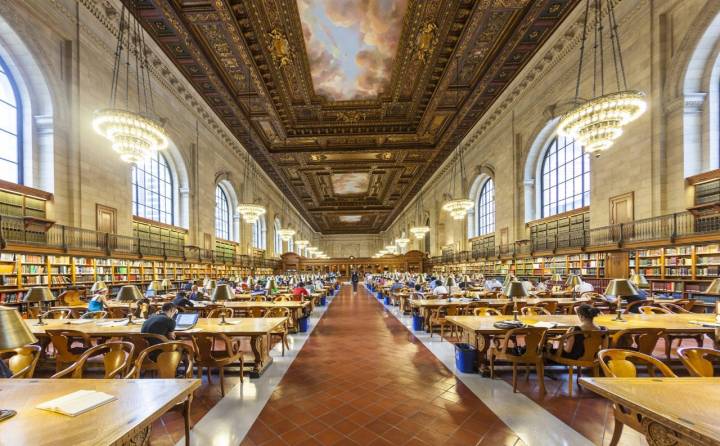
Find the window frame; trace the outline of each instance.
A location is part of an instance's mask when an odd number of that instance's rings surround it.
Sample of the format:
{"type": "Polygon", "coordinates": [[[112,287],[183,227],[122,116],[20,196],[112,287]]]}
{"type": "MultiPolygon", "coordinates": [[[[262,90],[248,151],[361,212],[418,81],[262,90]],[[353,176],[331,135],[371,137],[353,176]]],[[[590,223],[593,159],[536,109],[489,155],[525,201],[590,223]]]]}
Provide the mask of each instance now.
{"type": "Polygon", "coordinates": [[[232,241],[232,232],[231,223],[232,219],[230,201],[224,189],[218,184],[216,187],[215,226],[215,237],[225,240],[232,241]],[[223,210],[220,203],[224,203],[225,207],[223,210]],[[224,223],[224,228],[217,226],[224,223]]]}
{"type": "MultiPolygon", "coordinates": [[[[24,185],[24,156],[23,149],[24,145],[23,134],[23,104],[17,82],[12,72],[2,56],[0,56],[0,68],[7,78],[14,96],[15,96],[16,132],[15,136],[16,140],[16,161],[6,160],[17,165],[17,182],[14,184],[24,185]]],[[[0,128],[0,130],[10,135],[11,133],[0,128]]]]}
{"type": "Polygon", "coordinates": [[[475,236],[483,236],[495,233],[496,214],[495,197],[495,187],[493,179],[494,178],[488,177],[483,183],[478,194],[476,205],[475,222],[475,236]],[[490,199],[483,203],[483,199],[487,196],[488,192],[487,188],[488,184],[492,188],[490,192],[492,195],[490,199]],[[483,210],[486,212],[483,214],[483,210]]]}
{"type": "Polygon", "coordinates": [[[590,177],[591,171],[589,154],[584,151],[584,147],[580,146],[581,156],[575,156],[576,147],[580,144],[573,138],[555,134],[546,145],[540,162],[539,173],[540,184],[539,193],[539,218],[546,218],[585,207],[590,205],[590,177]],[[581,167],[579,175],[575,170],[575,163],[581,159],[581,167]],[[572,165],[572,177],[567,177],[567,165],[572,165]],[[580,182],[580,194],[575,188],[575,181],[578,177],[580,182]],[[579,205],[568,208],[568,203],[575,204],[577,196],[580,200],[579,205]],[[572,186],[572,194],[567,193],[567,185],[572,186]],[[550,166],[546,173],[546,167],[550,162],[555,162],[554,166],[550,166]],[[572,153],[572,158],[568,161],[567,152],[572,153]],[[561,209],[561,202],[567,207],[561,209]],[[563,180],[560,180],[562,170],[563,180]],[[548,191],[548,201],[545,196],[548,191]]]}
{"type": "Polygon", "coordinates": [[[171,165],[166,156],[160,152],[155,152],[152,156],[143,160],[143,166],[141,169],[136,162],[133,164],[131,170],[131,183],[133,191],[133,195],[131,203],[133,215],[142,218],[174,226],[176,217],[175,216],[176,197],[175,194],[175,181],[171,165]],[[151,195],[157,195],[160,200],[169,201],[169,210],[163,210],[159,207],[156,209],[150,206],[146,204],[148,202],[146,193],[142,205],[139,200],[139,189],[141,188],[145,191],[150,191],[151,195]],[[138,180],[138,172],[142,171],[144,175],[143,184],[148,177],[157,179],[159,187],[161,182],[167,184],[169,195],[163,195],[159,190],[155,191],[144,186],[140,186],[138,180]],[[158,176],[152,175],[152,166],[150,172],[146,171],[144,165],[149,161],[158,163],[158,176]],[[167,172],[167,182],[160,178],[160,167],[164,167],[167,172]],[[139,210],[141,206],[145,209],[149,209],[154,212],[149,214],[140,215],[139,210]],[[152,217],[155,210],[157,210],[158,215],[158,219],[152,217]],[[169,215],[169,222],[163,219],[164,215],[169,215]],[[153,158],[157,156],[157,161],[153,158]]]}

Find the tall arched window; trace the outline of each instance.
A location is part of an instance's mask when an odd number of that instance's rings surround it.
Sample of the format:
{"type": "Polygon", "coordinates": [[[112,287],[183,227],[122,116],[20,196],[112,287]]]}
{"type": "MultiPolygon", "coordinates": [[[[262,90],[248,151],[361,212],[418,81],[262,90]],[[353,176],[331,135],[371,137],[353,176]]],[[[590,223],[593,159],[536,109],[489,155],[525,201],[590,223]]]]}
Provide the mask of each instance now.
{"type": "Polygon", "coordinates": [[[226,240],[231,240],[231,212],[228,198],[222,188],[218,185],[216,188],[216,198],[215,221],[216,237],[226,240]]]}
{"type": "Polygon", "coordinates": [[[281,224],[280,220],[276,217],[274,224],[274,251],[276,255],[280,255],[283,253],[282,242],[279,232],[281,228],[281,224]]]}
{"type": "Polygon", "coordinates": [[[542,162],[541,175],[541,217],[547,217],[580,208],[590,204],[590,160],[584,149],[571,138],[562,136],[557,136],[552,139],[547,148],[542,162]]]}
{"type": "Polygon", "coordinates": [[[20,96],[15,82],[5,62],[0,57],[0,179],[19,184],[23,184],[22,171],[22,110],[20,96]]]}
{"type": "Polygon", "coordinates": [[[495,232],[495,206],[494,183],[492,179],[488,178],[483,185],[479,194],[476,209],[477,207],[476,222],[477,234],[478,236],[490,234],[495,232]]]}
{"type": "Polygon", "coordinates": [[[173,180],[167,159],[160,153],[156,152],[143,161],[132,166],[132,184],[133,194],[132,199],[133,215],[172,225],[175,224],[174,219],[173,180]]]}
{"type": "Polygon", "coordinates": [[[294,252],[294,239],[292,238],[288,240],[288,252],[294,252]]]}
{"type": "Polygon", "coordinates": [[[253,224],[252,231],[252,246],[257,249],[266,249],[266,224],[264,216],[262,216],[253,224]]]}

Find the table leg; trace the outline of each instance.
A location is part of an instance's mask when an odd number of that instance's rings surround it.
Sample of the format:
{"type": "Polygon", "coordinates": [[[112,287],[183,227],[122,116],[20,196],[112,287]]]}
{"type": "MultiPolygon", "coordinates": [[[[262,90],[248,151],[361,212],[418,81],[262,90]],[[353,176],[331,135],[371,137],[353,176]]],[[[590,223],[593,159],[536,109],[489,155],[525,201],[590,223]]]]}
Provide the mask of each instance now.
{"type": "Polygon", "coordinates": [[[270,335],[271,334],[267,333],[265,334],[252,336],[250,344],[254,357],[254,363],[253,368],[250,374],[251,377],[259,377],[265,369],[272,362],[272,358],[269,354],[269,344],[268,340],[270,335]]]}
{"type": "Polygon", "coordinates": [[[484,376],[490,376],[490,370],[487,359],[487,352],[491,341],[489,336],[484,334],[476,333],[475,336],[475,347],[477,351],[478,358],[478,369],[480,374],[484,376]]]}
{"type": "Polygon", "coordinates": [[[190,394],[183,405],[183,411],[182,409],[184,419],[185,439],[185,445],[190,446],[190,414],[192,398],[190,394]]]}

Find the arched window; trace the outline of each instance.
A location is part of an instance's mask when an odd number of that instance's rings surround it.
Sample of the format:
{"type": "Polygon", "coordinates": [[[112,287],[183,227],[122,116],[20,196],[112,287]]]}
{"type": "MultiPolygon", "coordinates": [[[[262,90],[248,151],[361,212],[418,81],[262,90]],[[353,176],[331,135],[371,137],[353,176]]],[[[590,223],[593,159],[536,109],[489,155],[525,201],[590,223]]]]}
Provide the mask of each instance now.
{"type": "Polygon", "coordinates": [[[253,224],[252,231],[252,246],[257,249],[266,249],[266,224],[264,216],[262,216],[253,224]]]}
{"type": "Polygon", "coordinates": [[[572,138],[561,136],[555,136],[548,145],[543,158],[541,172],[541,218],[547,217],[590,205],[590,159],[581,146],[572,138]]]}
{"type": "Polygon", "coordinates": [[[132,166],[132,187],[133,193],[132,197],[133,215],[145,218],[172,225],[174,224],[174,201],[173,180],[170,168],[165,156],[155,151],[151,156],[132,166]]]}
{"type": "Polygon", "coordinates": [[[495,204],[494,183],[492,178],[488,178],[483,185],[478,196],[476,220],[476,235],[480,236],[490,234],[495,232],[495,204]]]}
{"type": "Polygon", "coordinates": [[[288,252],[294,252],[294,240],[292,237],[288,242],[288,252]]]}
{"type": "Polygon", "coordinates": [[[216,237],[226,240],[231,240],[231,212],[228,198],[222,188],[218,185],[216,188],[216,197],[215,220],[216,237]]]}
{"type": "Polygon", "coordinates": [[[281,224],[280,220],[276,217],[274,224],[274,251],[276,255],[280,255],[283,253],[282,242],[279,232],[281,228],[281,224]]]}
{"type": "Polygon", "coordinates": [[[0,57],[0,179],[19,184],[23,184],[22,171],[22,106],[17,86],[5,62],[0,57]]]}

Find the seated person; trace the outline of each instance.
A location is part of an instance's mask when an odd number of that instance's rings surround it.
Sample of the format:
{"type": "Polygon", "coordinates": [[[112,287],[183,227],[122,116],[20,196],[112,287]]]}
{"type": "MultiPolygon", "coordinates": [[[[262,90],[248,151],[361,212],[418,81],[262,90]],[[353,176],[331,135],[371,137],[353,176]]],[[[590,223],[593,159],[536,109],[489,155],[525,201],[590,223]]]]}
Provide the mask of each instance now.
{"type": "Polygon", "coordinates": [[[590,292],[594,291],[594,288],[592,284],[588,283],[589,282],[582,281],[581,284],[575,286],[574,292],[581,294],[585,292],[590,292]]]}
{"type": "MultiPolygon", "coordinates": [[[[171,302],[163,304],[161,311],[149,317],[143,324],[141,328],[141,333],[150,333],[164,336],[171,340],[175,339],[175,322],[174,317],[178,312],[176,305],[171,302]]],[[[161,342],[154,339],[149,339],[148,341],[152,346],[161,342]]]]}
{"type": "Polygon", "coordinates": [[[251,295],[266,295],[266,291],[260,283],[257,283],[251,293],[251,295]]]}
{"type": "Polygon", "coordinates": [[[502,288],[502,283],[496,279],[487,279],[484,284],[484,289],[488,291],[492,291],[496,289],[497,288],[502,288]]]}
{"type": "Polygon", "coordinates": [[[528,280],[524,281],[522,283],[524,287],[527,292],[533,291],[535,288],[532,282],[528,280]]]}
{"type": "Polygon", "coordinates": [[[547,282],[539,281],[538,282],[535,286],[535,290],[538,291],[547,291],[548,287],[546,283],[547,282]]]}
{"type": "Polygon", "coordinates": [[[187,308],[192,308],[194,307],[194,303],[186,297],[186,293],[181,291],[176,294],[176,296],[172,302],[176,307],[187,308]]]}
{"type": "MultiPolygon", "coordinates": [[[[637,290],[637,294],[633,296],[629,296],[625,297],[626,305],[634,302],[646,300],[649,296],[648,292],[640,288],[636,288],[637,290]]],[[[630,313],[639,314],[640,312],[640,305],[637,305],[630,309],[630,313]]]]}
{"type": "Polygon", "coordinates": [[[435,286],[432,291],[432,294],[435,295],[445,294],[445,295],[449,294],[448,288],[441,283],[443,282],[439,279],[435,281],[435,286]]]}
{"type": "Polygon", "coordinates": [[[309,296],[309,292],[304,288],[304,284],[303,282],[299,282],[292,291],[293,296],[302,300],[305,296],[309,296]]]}
{"type": "Polygon", "coordinates": [[[149,315],[150,301],[147,297],[143,297],[136,302],[136,307],[133,313],[135,317],[142,318],[146,319],[149,315]]]}
{"type": "Polygon", "coordinates": [[[395,281],[391,286],[390,291],[393,292],[400,291],[403,287],[403,285],[401,281],[395,281]]]}
{"type": "Polygon", "coordinates": [[[190,291],[189,295],[187,295],[188,298],[195,301],[204,300],[205,297],[203,293],[200,292],[198,286],[196,285],[192,285],[190,291]]]}
{"type": "Polygon", "coordinates": [[[570,359],[577,359],[583,356],[585,352],[584,335],[580,332],[584,331],[605,330],[605,328],[595,325],[594,319],[601,311],[587,304],[582,304],[577,309],[577,314],[580,324],[576,326],[569,328],[566,333],[572,333],[579,332],[574,336],[569,338],[565,342],[561,356],[570,359]]]}
{"type": "Polygon", "coordinates": [[[88,312],[102,311],[107,308],[107,295],[109,290],[106,288],[97,291],[88,303],[88,312]]]}

